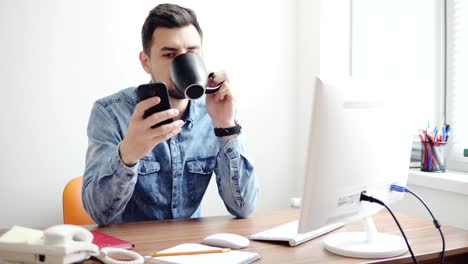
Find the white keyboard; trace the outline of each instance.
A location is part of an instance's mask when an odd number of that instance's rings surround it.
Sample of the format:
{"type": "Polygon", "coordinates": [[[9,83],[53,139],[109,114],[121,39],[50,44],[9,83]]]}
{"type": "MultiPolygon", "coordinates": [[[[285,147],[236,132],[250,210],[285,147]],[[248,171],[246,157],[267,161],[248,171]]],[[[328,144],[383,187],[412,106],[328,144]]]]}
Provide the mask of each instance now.
{"type": "Polygon", "coordinates": [[[289,246],[296,246],[300,244],[315,238],[343,226],[343,223],[332,224],[317,229],[307,233],[298,233],[298,220],[296,220],[267,230],[262,232],[251,235],[250,239],[256,240],[277,241],[284,241],[289,242],[289,246]]]}

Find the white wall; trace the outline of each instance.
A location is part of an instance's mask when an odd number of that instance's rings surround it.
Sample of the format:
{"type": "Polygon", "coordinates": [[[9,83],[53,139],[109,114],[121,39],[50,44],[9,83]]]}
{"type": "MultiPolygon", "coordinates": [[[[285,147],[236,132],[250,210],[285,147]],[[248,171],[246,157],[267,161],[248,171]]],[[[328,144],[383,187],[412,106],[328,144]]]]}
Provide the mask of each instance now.
{"type": "MultiPolygon", "coordinates": [[[[437,173],[423,172],[418,169],[412,169],[409,174],[408,183],[408,187],[425,201],[440,224],[444,226],[448,225],[462,228],[468,230],[468,213],[463,209],[468,202],[468,173],[462,173],[454,171],[448,171],[444,173],[437,173]]],[[[432,220],[429,214],[421,203],[413,196],[409,194],[405,194],[403,199],[392,205],[393,209],[403,213],[420,217],[432,220]]]]}
{"type": "MultiPolygon", "coordinates": [[[[141,84],[149,79],[139,65],[138,54],[141,49],[140,38],[141,26],[147,14],[160,1],[114,1],[9,0],[0,2],[0,91],[1,95],[0,114],[0,168],[0,228],[13,225],[48,226],[62,222],[62,189],[69,180],[83,173],[85,152],[87,146],[86,127],[92,103],[97,99],[127,87],[141,84]]],[[[318,2],[278,0],[270,1],[202,1],[189,0],[175,2],[195,9],[205,33],[204,47],[208,68],[228,70],[238,95],[238,106],[242,114],[250,152],[254,159],[261,187],[257,211],[286,208],[290,197],[298,194],[298,178],[303,163],[296,152],[304,135],[298,132],[307,127],[299,116],[306,105],[300,98],[308,79],[302,76],[318,73],[318,33],[314,23],[310,28],[300,19],[296,21],[296,13],[303,14],[301,7],[311,8],[315,16],[305,19],[318,24],[318,2]],[[307,49],[308,60],[297,59],[296,49],[307,49]],[[303,36],[297,37],[299,33],[312,33],[302,44],[303,36]]],[[[204,201],[203,215],[227,214],[212,184],[204,201]]]]}
{"type": "MultiPolygon", "coordinates": [[[[436,188],[428,188],[409,184],[408,186],[411,190],[419,195],[427,203],[435,217],[440,223],[443,226],[452,226],[468,230],[468,215],[464,209],[463,209],[468,202],[468,194],[462,194],[450,191],[439,190],[436,188]]],[[[405,194],[403,199],[392,206],[392,209],[405,214],[420,217],[432,221],[431,216],[419,201],[411,195],[405,194]]]]}

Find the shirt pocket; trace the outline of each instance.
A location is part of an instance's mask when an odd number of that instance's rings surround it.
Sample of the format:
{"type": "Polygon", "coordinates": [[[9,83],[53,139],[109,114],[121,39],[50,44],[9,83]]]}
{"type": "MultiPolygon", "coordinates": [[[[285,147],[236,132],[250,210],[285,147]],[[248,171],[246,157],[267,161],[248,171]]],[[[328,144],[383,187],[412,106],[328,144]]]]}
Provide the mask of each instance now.
{"type": "Polygon", "coordinates": [[[210,157],[208,158],[203,158],[199,159],[189,160],[186,163],[188,174],[189,191],[190,195],[190,199],[197,202],[201,201],[210,181],[212,175],[216,167],[216,157],[210,157]]]}
{"type": "Polygon", "coordinates": [[[139,163],[137,171],[138,173],[138,180],[135,189],[135,195],[138,196],[137,200],[142,200],[146,202],[149,202],[153,204],[157,204],[158,198],[158,189],[160,185],[159,173],[160,169],[160,163],[156,161],[152,160],[147,160],[141,159],[139,163]]]}
{"type": "Polygon", "coordinates": [[[160,163],[156,161],[152,160],[145,160],[143,159],[139,161],[138,172],[139,175],[147,175],[159,172],[160,168],[160,163]]]}

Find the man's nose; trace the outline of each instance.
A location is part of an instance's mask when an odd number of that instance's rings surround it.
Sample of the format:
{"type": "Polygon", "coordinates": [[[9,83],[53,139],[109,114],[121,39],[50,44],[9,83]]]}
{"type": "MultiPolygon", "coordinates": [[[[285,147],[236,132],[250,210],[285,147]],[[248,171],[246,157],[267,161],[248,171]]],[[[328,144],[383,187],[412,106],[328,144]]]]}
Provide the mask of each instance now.
{"type": "Polygon", "coordinates": [[[186,49],[182,49],[178,55],[184,54],[188,52],[188,50],[186,49]]]}

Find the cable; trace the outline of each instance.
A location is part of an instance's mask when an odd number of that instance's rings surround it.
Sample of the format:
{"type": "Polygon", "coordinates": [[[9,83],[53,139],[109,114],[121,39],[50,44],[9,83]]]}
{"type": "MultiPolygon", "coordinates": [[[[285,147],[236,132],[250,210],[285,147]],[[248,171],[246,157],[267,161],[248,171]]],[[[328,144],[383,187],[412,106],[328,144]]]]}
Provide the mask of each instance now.
{"type": "Polygon", "coordinates": [[[391,185],[391,190],[399,192],[406,192],[411,194],[417,198],[425,207],[431,216],[433,220],[433,223],[436,228],[439,232],[442,240],[442,244],[441,259],[439,263],[444,264],[445,256],[445,239],[441,229],[441,226],[439,222],[435,217],[430,209],[423,199],[415,193],[410,190],[409,188],[396,185],[391,185]]]}
{"type": "Polygon", "coordinates": [[[418,263],[414,254],[407,238],[399,222],[394,214],[390,208],[383,202],[371,196],[366,195],[365,192],[362,192],[360,198],[361,201],[367,201],[372,203],[376,203],[381,205],[385,207],[389,212],[391,214],[399,229],[404,238],[406,244],[411,255],[413,262],[413,263],[417,264],[418,263]]]}

